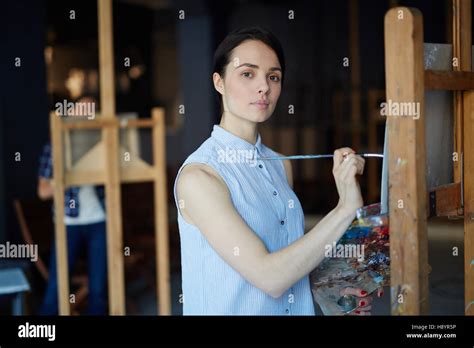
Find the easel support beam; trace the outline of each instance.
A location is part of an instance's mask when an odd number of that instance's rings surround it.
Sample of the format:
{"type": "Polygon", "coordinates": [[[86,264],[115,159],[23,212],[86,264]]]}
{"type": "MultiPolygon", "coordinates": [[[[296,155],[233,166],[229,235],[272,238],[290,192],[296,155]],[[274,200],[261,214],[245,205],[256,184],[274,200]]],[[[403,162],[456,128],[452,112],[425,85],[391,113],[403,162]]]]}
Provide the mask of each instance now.
{"type": "Polygon", "coordinates": [[[427,193],[426,186],[426,164],[424,96],[423,31],[422,15],[418,10],[404,7],[397,7],[389,10],[385,17],[385,59],[387,100],[399,103],[419,103],[420,118],[387,116],[388,140],[390,238],[391,274],[391,299],[393,315],[417,315],[428,314],[428,258],[426,202],[427,193]]]}

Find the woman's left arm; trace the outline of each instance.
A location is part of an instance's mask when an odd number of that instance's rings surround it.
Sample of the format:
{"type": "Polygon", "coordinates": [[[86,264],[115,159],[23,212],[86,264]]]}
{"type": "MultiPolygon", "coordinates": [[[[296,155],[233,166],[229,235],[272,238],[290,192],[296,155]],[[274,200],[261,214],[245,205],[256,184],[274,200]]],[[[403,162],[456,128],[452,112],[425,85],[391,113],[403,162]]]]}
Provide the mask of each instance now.
{"type": "MultiPolygon", "coordinates": [[[[372,306],[371,306],[373,299],[371,295],[369,295],[361,289],[350,287],[352,288],[344,288],[341,292],[341,296],[346,295],[353,295],[357,297],[357,304],[359,308],[355,311],[349,315],[371,315],[372,306]]],[[[292,165],[290,160],[284,160],[283,162],[289,186],[293,189],[293,180],[292,165]]],[[[383,287],[376,290],[377,297],[383,297],[383,287]]]]}

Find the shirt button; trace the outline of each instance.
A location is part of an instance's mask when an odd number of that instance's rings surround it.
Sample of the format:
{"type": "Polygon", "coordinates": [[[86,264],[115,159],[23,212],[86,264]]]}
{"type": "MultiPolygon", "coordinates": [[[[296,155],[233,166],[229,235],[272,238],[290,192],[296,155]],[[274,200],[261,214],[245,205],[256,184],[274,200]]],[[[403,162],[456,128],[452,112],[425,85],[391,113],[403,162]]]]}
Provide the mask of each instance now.
{"type": "Polygon", "coordinates": [[[273,195],[276,196],[277,195],[277,191],[273,191],[273,195]]]}
{"type": "Polygon", "coordinates": [[[288,314],[289,313],[289,309],[287,309],[284,311],[288,314]]]}
{"type": "Polygon", "coordinates": [[[284,225],[286,223],[282,220],[280,221],[281,225],[284,225]]]}
{"type": "Polygon", "coordinates": [[[263,168],[263,165],[261,164],[259,164],[259,168],[263,168]]]}

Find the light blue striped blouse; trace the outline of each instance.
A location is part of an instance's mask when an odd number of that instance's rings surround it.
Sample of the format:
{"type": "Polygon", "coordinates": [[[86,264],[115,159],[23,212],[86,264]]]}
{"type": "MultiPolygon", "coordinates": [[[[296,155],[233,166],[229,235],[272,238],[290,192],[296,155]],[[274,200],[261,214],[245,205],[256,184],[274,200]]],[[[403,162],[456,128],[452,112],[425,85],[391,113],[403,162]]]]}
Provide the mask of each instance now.
{"type": "MultiPolygon", "coordinates": [[[[242,218],[264,243],[269,252],[274,252],[286,247],[304,235],[304,216],[299,200],[288,184],[284,167],[282,161],[267,161],[255,160],[260,157],[279,155],[261,143],[260,134],[254,145],[227,131],[218,125],[214,125],[211,136],[193,153],[185,161],[179,170],[177,178],[185,165],[192,163],[200,163],[208,165],[218,173],[227,185],[233,204],[242,218]]],[[[178,212],[178,220],[181,245],[183,308],[183,315],[314,315],[314,308],[308,276],[303,277],[276,300],[247,281],[218,255],[203,236],[198,228],[194,225],[187,223],[181,214],[176,196],[176,181],[173,189],[178,212]]]]}

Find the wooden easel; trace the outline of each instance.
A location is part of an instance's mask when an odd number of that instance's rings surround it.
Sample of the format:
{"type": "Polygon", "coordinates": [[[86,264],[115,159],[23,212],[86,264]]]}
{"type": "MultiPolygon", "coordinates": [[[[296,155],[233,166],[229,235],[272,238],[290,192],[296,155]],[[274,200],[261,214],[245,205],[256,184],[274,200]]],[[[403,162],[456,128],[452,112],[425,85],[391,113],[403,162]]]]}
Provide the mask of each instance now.
{"type": "Polygon", "coordinates": [[[389,157],[389,193],[392,314],[397,315],[413,315],[428,314],[428,267],[427,216],[457,216],[464,219],[465,244],[465,315],[474,315],[474,178],[472,174],[474,170],[474,74],[471,70],[471,0],[453,0],[453,56],[459,60],[459,67],[453,71],[436,71],[424,70],[423,50],[423,16],[417,9],[402,7],[390,8],[385,17],[385,50],[386,98],[395,102],[420,102],[420,117],[417,121],[410,117],[387,117],[389,157]],[[454,183],[440,187],[430,193],[429,200],[426,184],[426,160],[425,121],[424,104],[424,91],[431,90],[455,90],[455,125],[454,129],[455,149],[462,159],[454,167],[454,183]],[[403,207],[399,208],[402,200],[403,207]]]}
{"type": "Polygon", "coordinates": [[[109,313],[113,315],[125,315],[124,258],[124,251],[122,237],[121,198],[121,183],[152,181],[154,186],[155,232],[157,279],[158,314],[169,315],[171,311],[170,296],[169,264],[168,221],[164,109],[160,108],[152,108],[152,119],[119,122],[115,114],[112,0],[98,0],[100,75],[101,115],[100,119],[71,122],[65,122],[53,112],[50,117],[53,162],[55,221],[55,230],[57,261],[59,310],[61,315],[70,315],[68,275],[67,240],[64,219],[64,189],[69,186],[76,186],[88,184],[105,185],[106,198],[109,313]],[[137,157],[127,164],[119,159],[124,157],[123,149],[119,144],[119,128],[139,127],[152,129],[153,166],[137,157]],[[102,140],[69,169],[65,167],[64,159],[63,136],[72,129],[101,129],[102,140]]]}

